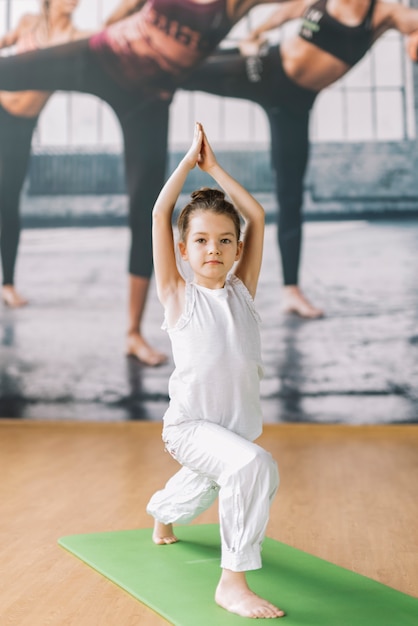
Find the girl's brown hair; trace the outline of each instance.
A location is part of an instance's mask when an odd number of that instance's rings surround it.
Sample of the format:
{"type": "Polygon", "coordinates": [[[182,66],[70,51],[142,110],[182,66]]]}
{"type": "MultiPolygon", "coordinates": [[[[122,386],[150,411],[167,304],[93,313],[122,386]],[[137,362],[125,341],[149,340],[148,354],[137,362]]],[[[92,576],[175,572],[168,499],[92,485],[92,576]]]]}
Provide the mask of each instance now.
{"type": "Polygon", "coordinates": [[[191,200],[182,210],[178,218],[177,224],[179,232],[179,237],[182,242],[186,241],[191,219],[194,213],[207,210],[217,214],[227,215],[233,222],[237,238],[237,242],[240,238],[240,215],[232,203],[226,200],[224,192],[218,189],[205,187],[191,193],[191,200]]]}

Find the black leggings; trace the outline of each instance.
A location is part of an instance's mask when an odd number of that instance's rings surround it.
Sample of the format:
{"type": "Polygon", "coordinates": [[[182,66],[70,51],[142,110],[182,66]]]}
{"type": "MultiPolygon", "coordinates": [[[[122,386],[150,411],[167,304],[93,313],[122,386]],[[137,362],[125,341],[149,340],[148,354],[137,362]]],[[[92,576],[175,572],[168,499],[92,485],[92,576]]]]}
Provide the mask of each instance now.
{"type": "Polygon", "coordinates": [[[3,284],[14,284],[14,274],[20,234],[20,213],[19,208],[21,191],[25,178],[31,150],[32,135],[37,123],[37,117],[33,118],[20,117],[9,114],[4,108],[0,106],[0,248],[3,278],[3,284]]]}
{"type": "Polygon", "coordinates": [[[297,285],[302,237],[302,218],[303,184],[309,153],[309,114],[317,93],[299,87],[289,79],[283,71],[279,48],[276,46],[271,48],[266,56],[247,59],[241,56],[238,50],[220,50],[208,59],[182,87],[187,90],[198,90],[217,95],[248,100],[261,105],[268,117],[270,126],[272,165],[275,175],[276,193],[279,207],[278,218],[278,242],[282,263],[284,285],[297,285]]]}
{"type": "Polygon", "coordinates": [[[131,246],[129,268],[131,274],[149,278],[152,272],[151,211],[157,196],[164,182],[166,168],[169,102],[152,98],[138,88],[132,90],[119,86],[102,68],[89,46],[88,38],[69,43],[0,59],[0,90],[12,91],[29,90],[60,91],[77,91],[94,95],[107,102],[114,111],[120,123],[123,135],[125,170],[129,200],[129,222],[131,230],[131,246]]]}

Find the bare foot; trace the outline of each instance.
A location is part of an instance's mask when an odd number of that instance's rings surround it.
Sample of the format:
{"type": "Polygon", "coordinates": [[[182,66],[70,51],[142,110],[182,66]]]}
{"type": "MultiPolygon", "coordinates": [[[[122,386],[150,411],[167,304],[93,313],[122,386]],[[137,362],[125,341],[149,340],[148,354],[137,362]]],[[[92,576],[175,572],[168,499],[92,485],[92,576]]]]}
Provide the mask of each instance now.
{"type": "Polygon", "coordinates": [[[283,287],[283,299],[282,310],[286,313],[293,313],[303,318],[312,319],[323,317],[324,312],[310,303],[297,285],[292,285],[283,287]]]}
{"type": "Polygon", "coordinates": [[[235,572],[224,569],[215,594],[215,600],[217,604],[228,611],[239,615],[243,617],[254,618],[279,618],[285,615],[284,611],[275,606],[266,600],[260,597],[249,589],[246,579],[245,572],[235,572]]]}
{"type": "Polygon", "coordinates": [[[152,348],[139,333],[131,333],[128,335],[127,346],[127,355],[136,357],[140,361],[145,364],[151,366],[157,366],[162,364],[167,361],[167,356],[164,354],[152,348]]]}
{"type": "Polygon", "coordinates": [[[28,300],[25,299],[18,294],[13,285],[3,285],[2,290],[2,299],[6,305],[12,308],[16,308],[24,306],[28,304],[28,300]]]}
{"type": "Polygon", "coordinates": [[[162,523],[155,520],[154,529],[152,537],[154,543],[158,545],[167,545],[172,544],[178,541],[178,538],[174,534],[172,524],[166,525],[162,523]]]}

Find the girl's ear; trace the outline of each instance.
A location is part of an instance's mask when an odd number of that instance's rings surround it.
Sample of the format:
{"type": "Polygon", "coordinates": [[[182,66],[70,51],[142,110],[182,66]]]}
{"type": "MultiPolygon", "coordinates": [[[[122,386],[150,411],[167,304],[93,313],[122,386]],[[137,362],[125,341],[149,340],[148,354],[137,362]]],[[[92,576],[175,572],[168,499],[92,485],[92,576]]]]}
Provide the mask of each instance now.
{"type": "Polygon", "coordinates": [[[237,251],[235,259],[235,261],[238,261],[240,258],[242,253],[243,247],[243,243],[242,241],[238,241],[237,246],[237,251]]]}
{"type": "Polygon", "coordinates": [[[178,244],[179,251],[182,259],[186,261],[188,260],[188,258],[187,249],[185,244],[183,241],[179,241],[178,244]]]}

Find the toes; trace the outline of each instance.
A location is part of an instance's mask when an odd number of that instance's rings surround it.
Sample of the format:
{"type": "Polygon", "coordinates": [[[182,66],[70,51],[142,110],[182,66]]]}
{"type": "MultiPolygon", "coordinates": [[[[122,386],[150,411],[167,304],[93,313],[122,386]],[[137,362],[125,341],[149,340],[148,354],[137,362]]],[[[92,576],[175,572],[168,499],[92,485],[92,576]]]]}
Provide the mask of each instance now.
{"type": "Polygon", "coordinates": [[[267,607],[262,607],[258,612],[258,613],[257,617],[268,618],[274,618],[278,616],[277,612],[273,608],[267,607]]]}
{"type": "Polygon", "coordinates": [[[152,366],[159,366],[167,361],[167,356],[164,354],[154,349],[139,335],[132,335],[128,337],[126,354],[135,358],[145,365],[152,366]]]}
{"type": "Polygon", "coordinates": [[[176,542],[177,540],[177,538],[175,537],[166,537],[165,536],[164,541],[166,544],[171,544],[176,542]]]}
{"type": "Polygon", "coordinates": [[[282,617],[286,614],[282,610],[267,601],[264,605],[264,603],[259,606],[255,607],[251,613],[250,617],[257,618],[273,618],[282,617]]]}
{"type": "Polygon", "coordinates": [[[165,537],[157,536],[154,535],[152,538],[154,543],[157,545],[167,545],[172,544],[178,541],[176,537],[174,536],[169,536],[165,537]]]}

